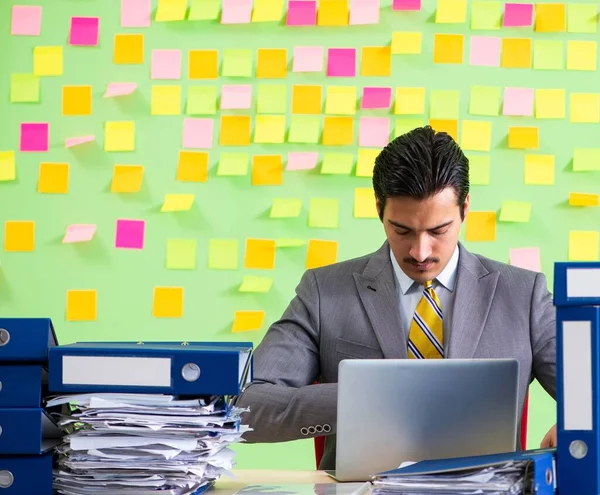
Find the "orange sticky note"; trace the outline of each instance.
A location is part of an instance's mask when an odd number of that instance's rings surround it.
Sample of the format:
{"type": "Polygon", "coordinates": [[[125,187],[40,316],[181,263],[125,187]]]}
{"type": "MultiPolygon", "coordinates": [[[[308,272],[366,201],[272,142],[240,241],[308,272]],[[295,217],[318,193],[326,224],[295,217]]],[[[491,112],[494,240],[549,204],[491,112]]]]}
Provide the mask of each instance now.
{"type": "Polygon", "coordinates": [[[470,211],[467,215],[465,237],[466,241],[495,241],[496,237],[496,212],[476,211],[470,211]]]}
{"type": "Polygon", "coordinates": [[[184,182],[206,182],[208,177],[208,160],[209,156],[208,152],[192,151],[188,151],[180,150],[179,155],[176,177],[176,180],[184,182]]]}
{"type": "Polygon", "coordinates": [[[387,46],[378,46],[368,47],[366,46],[362,48],[361,55],[361,76],[380,76],[387,77],[391,75],[391,47],[387,46]]]}
{"type": "Polygon", "coordinates": [[[39,167],[38,184],[38,192],[43,193],[64,194],[68,193],[69,185],[69,163],[46,163],[42,162],[39,167]]]}
{"type": "Polygon", "coordinates": [[[440,132],[444,132],[450,135],[454,140],[458,142],[458,120],[450,120],[430,119],[429,124],[435,131],[440,132]]]}
{"type": "Polygon", "coordinates": [[[33,251],[35,247],[35,223],[32,221],[5,221],[5,232],[4,249],[8,252],[18,252],[33,251]]]}
{"type": "Polygon", "coordinates": [[[311,269],[336,263],[338,250],[338,241],[331,241],[311,239],[308,243],[305,269],[311,269]]]}
{"type": "Polygon", "coordinates": [[[113,169],[113,174],[110,191],[113,193],[132,193],[140,191],[142,185],[143,175],[143,165],[115,165],[113,169]]]}
{"type": "Polygon", "coordinates": [[[325,145],[339,146],[350,145],[353,143],[354,135],[354,131],[353,127],[354,121],[351,116],[326,116],[324,119],[324,127],[322,144],[325,145]]]}
{"type": "Polygon", "coordinates": [[[570,206],[600,206],[600,197],[598,194],[582,193],[570,193],[569,196],[568,202],[570,206]]]}
{"type": "Polygon", "coordinates": [[[349,21],[349,15],[348,0],[320,0],[319,5],[317,19],[317,26],[339,26],[348,25],[349,21]]]}
{"type": "Polygon", "coordinates": [[[153,307],[152,314],[154,317],[165,318],[181,318],[183,315],[184,299],[184,289],[181,287],[155,287],[153,295],[153,307]]]}
{"type": "Polygon", "coordinates": [[[88,85],[86,86],[63,86],[62,91],[62,113],[64,116],[87,115],[91,115],[92,111],[92,87],[88,85]]]}
{"type": "Polygon", "coordinates": [[[256,75],[257,78],[281,79],[287,76],[287,49],[263,49],[258,49],[256,75]]]}
{"type": "Polygon", "coordinates": [[[281,155],[254,155],[252,159],[252,185],[283,185],[283,161],[281,155]]]}
{"type": "Polygon", "coordinates": [[[463,60],[464,46],[464,35],[458,34],[448,34],[436,33],[434,36],[434,55],[433,57],[434,63],[441,64],[462,64],[463,60]]]}
{"type": "Polygon", "coordinates": [[[262,327],[265,316],[265,311],[236,311],[234,315],[234,319],[231,330],[233,332],[241,332],[258,330],[262,327]]]}
{"type": "Polygon", "coordinates": [[[292,85],[292,114],[320,114],[322,106],[322,87],[314,85],[292,85]]]}
{"type": "Polygon", "coordinates": [[[67,290],[66,317],[67,321],[93,321],[97,319],[97,290],[67,290]]]}
{"type": "Polygon", "coordinates": [[[247,115],[221,115],[220,140],[220,146],[249,146],[251,139],[251,118],[247,115]]]}
{"type": "Polygon", "coordinates": [[[275,265],[276,241],[269,239],[246,239],[246,245],[244,263],[244,267],[248,269],[255,269],[270,270],[274,269],[275,265]]]}
{"type": "Polygon", "coordinates": [[[501,67],[508,68],[530,68],[532,63],[532,43],[531,39],[525,38],[502,38],[501,67]]]}
{"type": "Polygon", "coordinates": [[[513,126],[508,128],[508,147],[512,149],[537,149],[539,146],[539,131],[537,127],[517,127],[513,126]]]}
{"type": "Polygon", "coordinates": [[[218,50],[190,50],[188,56],[188,77],[190,80],[205,79],[218,79],[219,63],[218,50]]]}
{"type": "Polygon", "coordinates": [[[144,34],[116,34],[114,38],[113,63],[118,64],[142,64],[144,61],[144,34]]]}
{"type": "Polygon", "coordinates": [[[564,32],[566,29],[566,7],[564,3],[536,3],[535,8],[535,32],[564,32]]]}

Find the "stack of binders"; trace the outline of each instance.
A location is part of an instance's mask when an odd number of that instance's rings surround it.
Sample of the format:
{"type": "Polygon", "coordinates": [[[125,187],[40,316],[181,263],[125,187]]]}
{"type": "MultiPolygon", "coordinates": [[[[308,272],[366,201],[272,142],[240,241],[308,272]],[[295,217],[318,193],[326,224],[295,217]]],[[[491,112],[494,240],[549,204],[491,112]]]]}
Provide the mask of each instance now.
{"type": "Polygon", "coordinates": [[[53,472],[54,448],[60,441],[62,433],[50,415],[42,406],[47,388],[47,369],[49,348],[58,345],[51,320],[47,318],[0,318],[0,494],[24,494],[47,495],[53,494],[53,472]]]}

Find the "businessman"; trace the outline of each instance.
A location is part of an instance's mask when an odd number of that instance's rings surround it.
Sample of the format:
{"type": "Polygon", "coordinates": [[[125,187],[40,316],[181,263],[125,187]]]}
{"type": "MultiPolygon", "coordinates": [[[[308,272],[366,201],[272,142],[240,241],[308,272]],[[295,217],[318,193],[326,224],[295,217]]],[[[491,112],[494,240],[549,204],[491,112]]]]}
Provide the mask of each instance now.
{"type": "MultiPolygon", "coordinates": [[[[251,408],[243,420],[255,430],[244,437],[248,442],[278,442],[327,435],[321,469],[335,469],[335,446],[338,364],[344,358],[395,358],[418,359],[463,358],[514,358],[519,361],[520,375],[518,396],[521,412],[529,383],[536,378],[546,391],[555,399],[556,354],[555,347],[555,311],[544,275],[504,264],[469,252],[458,240],[460,228],[468,213],[470,204],[468,160],[452,138],[427,126],[397,137],[382,150],[376,159],[373,172],[374,199],[387,238],[379,250],[362,257],[306,271],[297,287],[295,296],[280,319],[271,326],[255,352],[254,382],[239,396],[238,405],[251,408]]],[[[556,445],[556,431],[553,426],[542,442],[544,446],[556,445]]]]}

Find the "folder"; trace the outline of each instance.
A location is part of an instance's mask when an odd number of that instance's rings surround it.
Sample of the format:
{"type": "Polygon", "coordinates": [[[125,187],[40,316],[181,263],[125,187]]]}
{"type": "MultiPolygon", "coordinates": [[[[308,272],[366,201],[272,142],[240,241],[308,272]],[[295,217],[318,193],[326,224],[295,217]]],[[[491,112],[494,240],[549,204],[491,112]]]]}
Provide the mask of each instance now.
{"type": "Polygon", "coordinates": [[[555,306],[575,306],[600,305],[600,262],[556,262],[554,272],[554,284],[553,297],[555,306]]]}
{"type": "Polygon", "coordinates": [[[49,348],[57,345],[57,339],[52,322],[50,318],[0,318],[0,362],[7,361],[14,361],[44,363],[48,362],[48,354],[49,348]]]}
{"type": "Polygon", "coordinates": [[[44,408],[7,408],[0,410],[0,455],[12,455],[19,454],[28,455],[45,453],[60,443],[63,432],[44,408]]]}
{"type": "Polygon", "coordinates": [[[252,380],[252,360],[253,344],[249,342],[236,343],[160,342],[137,344],[129,342],[90,342],[57,346],[49,351],[49,391],[55,393],[160,393],[174,395],[212,395],[235,396],[252,380]]]}
{"type": "Polygon", "coordinates": [[[43,365],[37,364],[24,365],[8,364],[0,364],[0,408],[9,408],[13,407],[26,408],[39,408],[42,404],[42,400],[45,396],[47,392],[47,370],[43,365]]]}
{"type": "Polygon", "coordinates": [[[51,451],[42,455],[30,456],[6,456],[0,455],[0,493],[4,495],[51,495],[54,493],[53,488],[53,475],[54,455],[51,451]]]}

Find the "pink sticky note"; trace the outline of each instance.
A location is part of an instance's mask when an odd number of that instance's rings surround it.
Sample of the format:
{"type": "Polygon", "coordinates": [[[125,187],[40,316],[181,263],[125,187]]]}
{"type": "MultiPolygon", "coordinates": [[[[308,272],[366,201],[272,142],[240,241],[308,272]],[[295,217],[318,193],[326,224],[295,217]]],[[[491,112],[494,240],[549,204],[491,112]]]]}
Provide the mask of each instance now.
{"type": "Polygon", "coordinates": [[[152,5],[151,0],[121,0],[121,27],[150,27],[151,23],[151,17],[152,5]]]}
{"type": "Polygon", "coordinates": [[[292,71],[295,72],[319,72],[323,70],[324,60],[324,47],[320,46],[294,46],[293,64],[292,71]]]}
{"type": "Polygon", "coordinates": [[[513,248],[509,250],[509,257],[511,265],[530,270],[538,272],[541,272],[541,268],[540,251],[538,247],[529,247],[527,248],[513,248]]]}
{"type": "Polygon", "coordinates": [[[316,0],[290,0],[288,6],[286,25],[291,26],[307,26],[316,25],[317,9],[317,4],[316,0]]]}
{"type": "Polygon", "coordinates": [[[252,97],[252,85],[223,85],[222,88],[220,109],[248,109],[251,107],[252,97]]]}
{"type": "Polygon", "coordinates": [[[350,5],[349,25],[359,25],[378,24],[380,19],[380,0],[351,0],[350,5]]]}
{"type": "Polygon", "coordinates": [[[133,93],[137,87],[137,83],[109,83],[103,97],[107,98],[111,97],[122,96],[127,95],[133,93]]]}
{"type": "Polygon", "coordinates": [[[391,103],[392,91],[392,87],[364,87],[361,102],[361,109],[386,109],[390,107],[391,103]]]}
{"type": "Polygon", "coordinates": [[[312,169],[316,167],[318,160],[318,152],[288,152],[288,156],[286,170],[291,171],[312,169]]]}
{"type": "Polygon", "coordinates": [[[173,49],[152,49],[151,66],[151,79],[181,79],[181,68],[182,64],[181,59],[181,50],[173,49]]]}
{"type": "Polygon", "coordinates": [[[361,117],[359,127],[359,147],[384,147],[389,143],[390,127],[389,117],[361,117]]]}
{"type": "Polygon", "coordinates": [[[68,148],[95,141],[95,136],[93,135],[89,135],[87,136],[75,137],[67,138],[65,141],[65,147],[67,147],[68,148]]]}
{"type": "Polygon", "coordinates": [[[356,73],[356,48],[328,48],[327,73],[327,77],[355,77],[356,73]]]}
{"type": "Polygon", "coordinates": [[[47,152],[49,147],[49,123],[22,123],[20,131],[20,151],[25,152],[47,152]]]}
{"type": "Polygon", "coordinates": [[[510,116],[533,116],[534,104],[534,88],[512,87],[505,87],[504,91],[503,106],[503,115],[510,116]]]}
{"type": "Polygon", "coordinates": [[[250,23],[252,11],[252,0],[222,0],[222,7],[221,24],[235,24],[250,23]]]}
{"type": "Polygon", "coordinates": [[[506,3],[503,18],[503,27],[522,27],[531,26],[533,21],[533,4],[510,3],[506,3]]]}
{"type": "Polygon", "coordinates": [[[116,248],[131,249],[143,249],[144,245],[145,224],[145,220],[140,220],[118,219],[116,222],[115,245],[116,248]]]}
{"type": "Polygon", "coordinates": [[[75,16],[71,18],[71,24],[69,38],[69,44],[76,46],[97,46],[99,39],[99,17],[75,17],[75,16]]]}
{"type": "Polygon", "coordinates": [[[66,232],[62,240],[62,243],[72,243],[85,242],[90,241],[93,237],[96,231],[96,224],[72,224],[67,227],[66,232]]]}
{"type": "Polygon", "coordinates": [[[11,35],[32,36],[38,36],[41,34],[42,8],[41,6],[26,6],[14,5],[12,8],[11,35]]]}
{"type": "Polygon", "coordinates": [[[421,11],[421,0],[394,0],[392,8],[393,10],[408,11],[421,11]]]}
{"type": "Polygon", "coordinates": [[[470,65],[477,66],[500,67],[501,49],[501,38],[497,37],[475,36],[471,36],[470,59],[470,65]]]}
{"type": "Polygon", "coordinates": [[[213,119],[207,118],[184,118],[183,127],[183,131],[182,148],[198,148],[205,149],[213,147],[213,141],[214,123],[213,119]]]}

